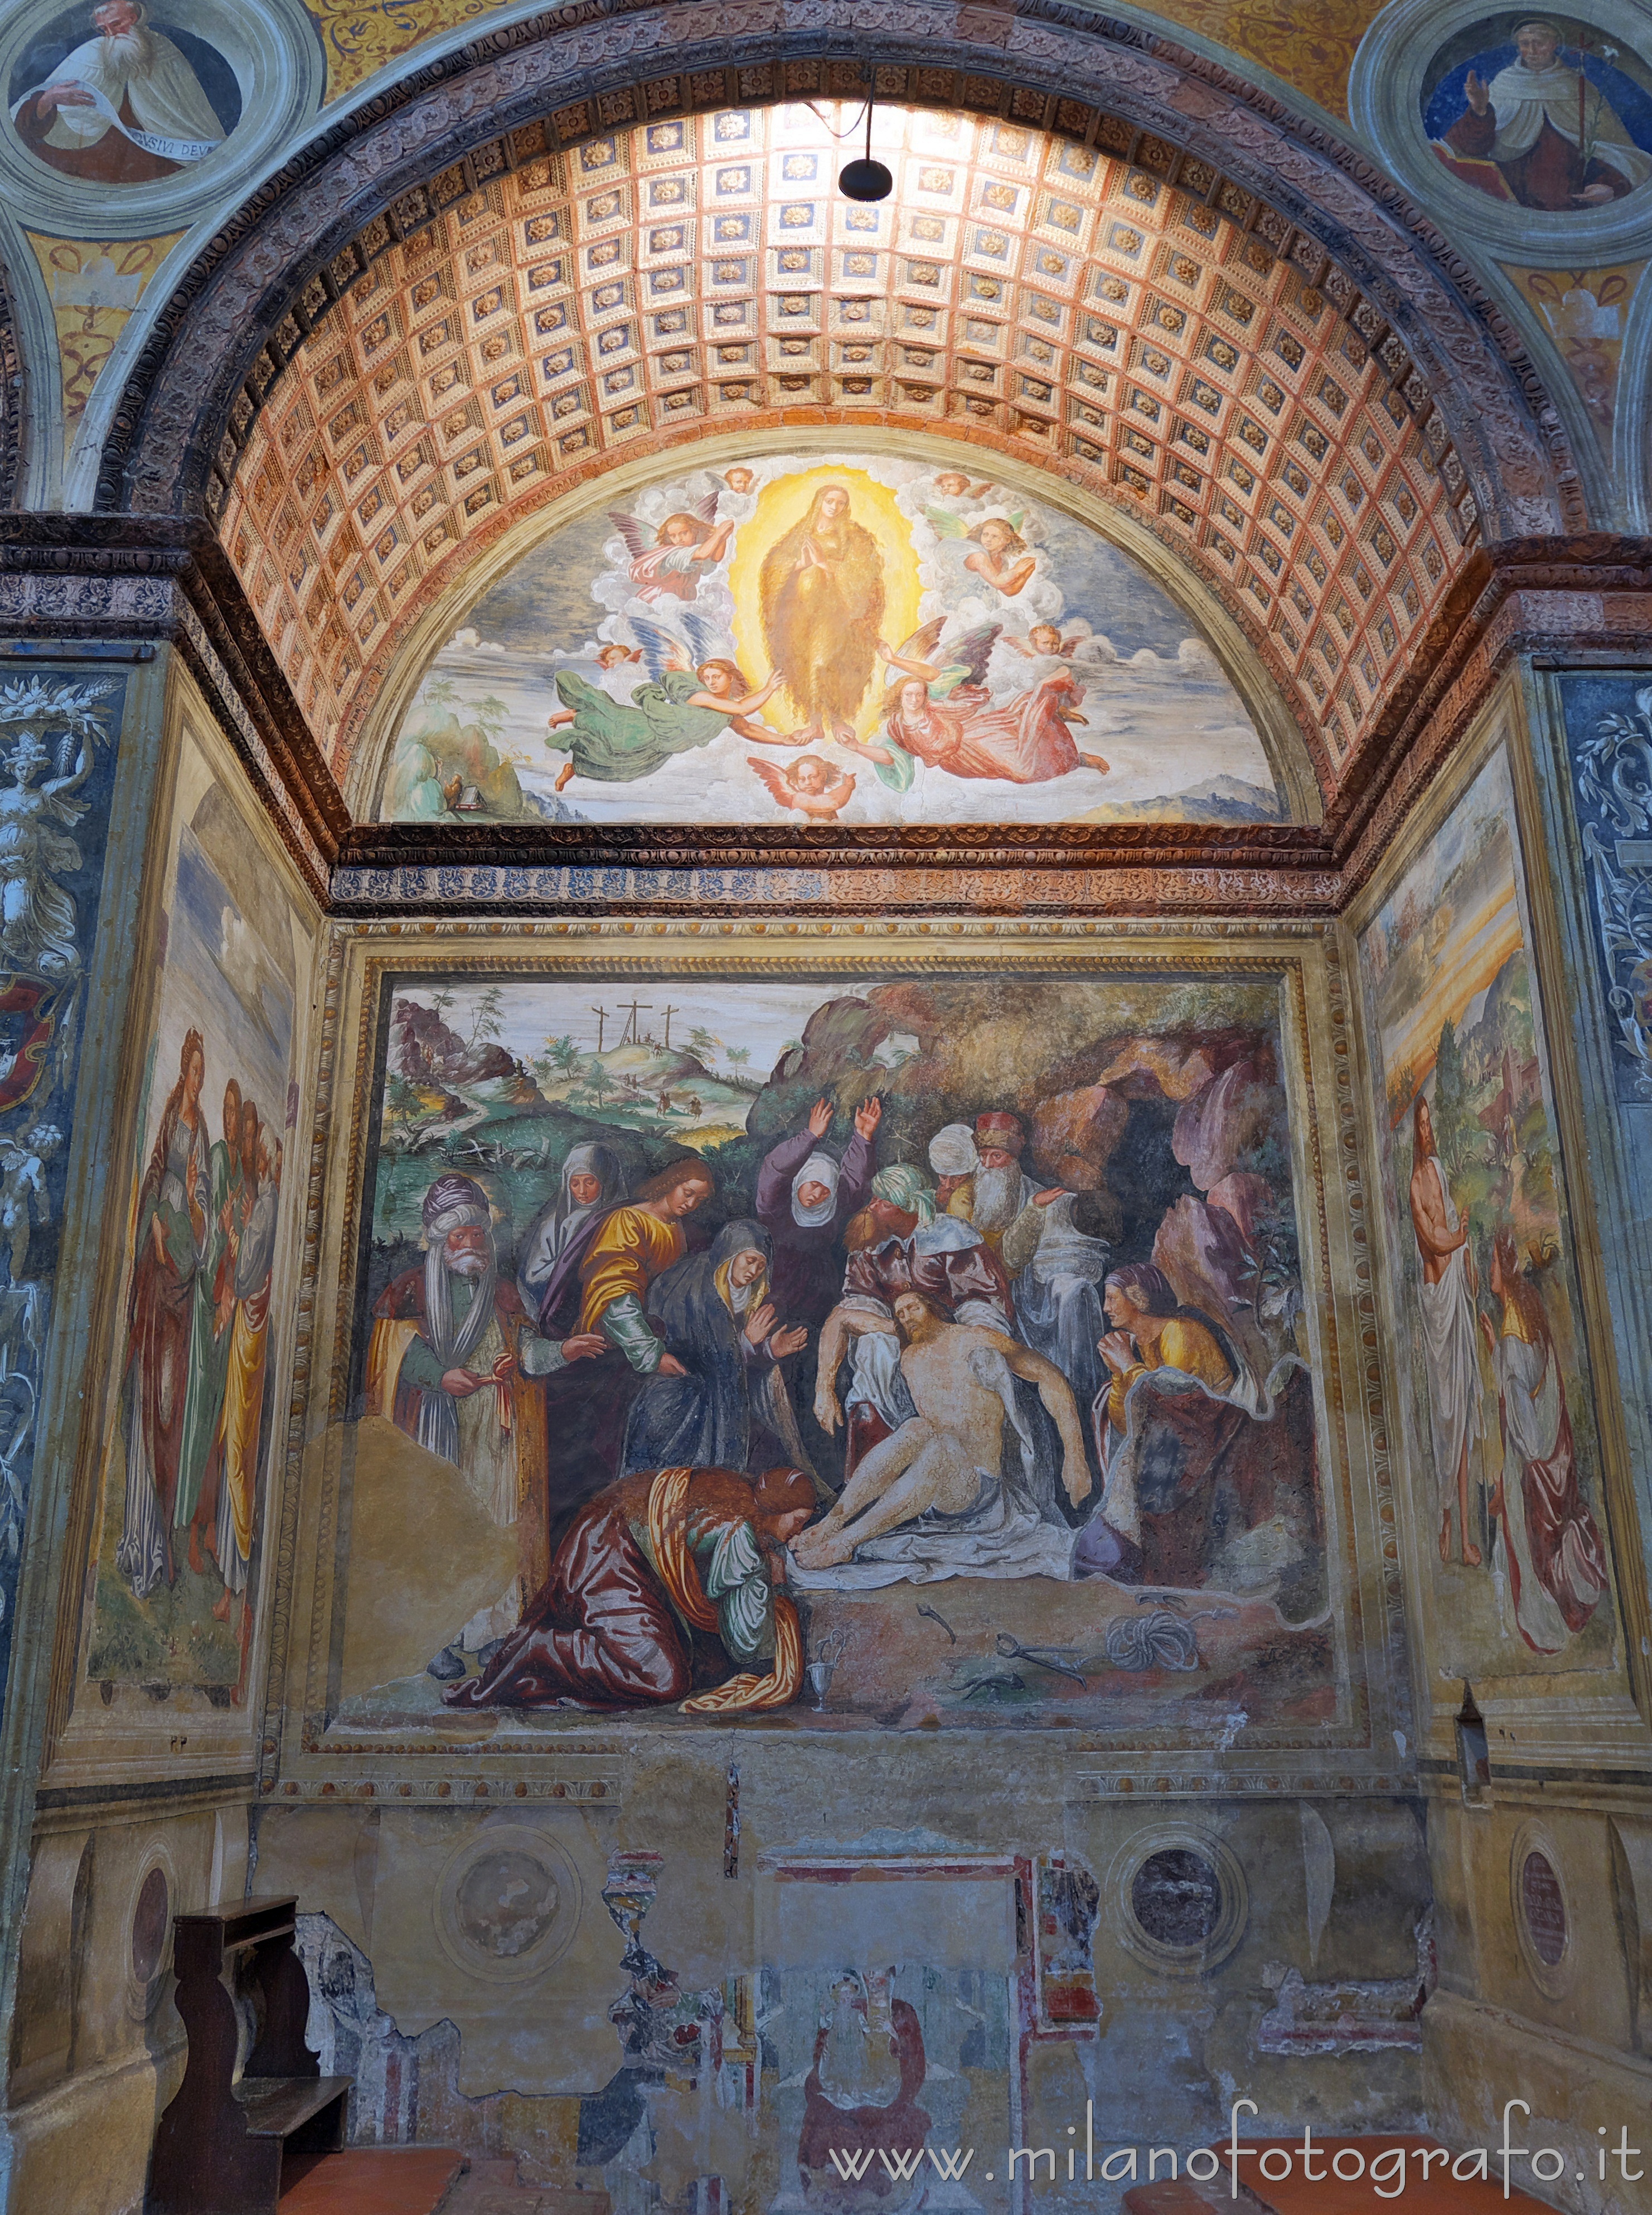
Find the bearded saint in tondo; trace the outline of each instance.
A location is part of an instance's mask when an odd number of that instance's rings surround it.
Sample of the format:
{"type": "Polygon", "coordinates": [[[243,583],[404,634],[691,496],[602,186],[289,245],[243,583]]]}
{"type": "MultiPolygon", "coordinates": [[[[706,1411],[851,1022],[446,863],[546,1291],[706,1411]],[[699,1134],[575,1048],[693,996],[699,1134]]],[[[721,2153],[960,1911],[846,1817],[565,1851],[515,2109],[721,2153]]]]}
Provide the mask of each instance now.
{"type": "Polygon", "coordinates": [[[768,653],[802,721],[792,737],[810,745],[830,737],[853,737],[854,718],[872,681],[885,597],[882,559],[874,536],[852,518],[849,491],[841,484],[826,484],[816,493],[806,516],[780,537],[763,559],[760,585],[761,615],[768,653]]]}

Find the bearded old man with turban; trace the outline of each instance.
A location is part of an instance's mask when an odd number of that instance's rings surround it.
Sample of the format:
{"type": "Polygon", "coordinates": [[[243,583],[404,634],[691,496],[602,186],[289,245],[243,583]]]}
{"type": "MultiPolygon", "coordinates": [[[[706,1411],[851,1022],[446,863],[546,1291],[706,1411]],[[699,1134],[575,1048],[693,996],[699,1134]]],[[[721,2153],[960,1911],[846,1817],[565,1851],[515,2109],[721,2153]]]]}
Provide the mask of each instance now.
{"type": "Polygon", "coordinates": [[[517,1526],[522,1568],[506,1593],[468,1620],[427,1667],[442,1680],[465,1673],[464,1653],[486,1651],[517,1622],[523,1590],[534,1588],[538,1544],[531,1517],[518,1516],[524,1496],[543,1495],[547,1456],[544,1402],[529,1380],[601,1348],[601,1341],[572,1339],[566,1348],[545,1341],[531,1326],[515,1287],[499,1278],[488,1196],[471,1178],[447,1172],[432,1183],[422,1205],[425,1261],[395,1279],[375,1305],[366,1384],[367,1412],[387,1416],[429,1451],[458,1466],[484,1512],[500,1527],[517,1526]]]}
{"type": "Polygon", "coordinates": [[[777,1143],[758,1170],[756,1214],[772,1241],[771,1291],[780,1310],[795,1322],[813,1327],[823,1320],[836,1298],[841,1273],[837,1249],[843,1228],[864,1206],[872,1183],[876,1134],[882,1117],[881,1101],[870,1096],[854,1114],[853,1133],[840,1160],[823,1149],[834,1117],[832,1103],[824,1097],[815,1103],[804,1130],[777,1143]]]}

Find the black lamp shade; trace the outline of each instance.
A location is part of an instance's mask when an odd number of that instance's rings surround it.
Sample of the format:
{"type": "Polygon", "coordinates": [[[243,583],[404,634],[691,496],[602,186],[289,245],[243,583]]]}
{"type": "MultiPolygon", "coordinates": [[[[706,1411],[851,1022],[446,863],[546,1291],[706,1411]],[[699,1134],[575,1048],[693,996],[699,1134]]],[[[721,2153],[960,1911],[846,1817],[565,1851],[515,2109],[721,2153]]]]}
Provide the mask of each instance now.
{"type": "Polygon", "coordinates": [[[852,160],[841,171],[838,181],[840,188],[845,195],[858,201],[878,201],[888,198],[892,191],[893,180],[890,170],[879,161],[864,157],[852,160]]]}

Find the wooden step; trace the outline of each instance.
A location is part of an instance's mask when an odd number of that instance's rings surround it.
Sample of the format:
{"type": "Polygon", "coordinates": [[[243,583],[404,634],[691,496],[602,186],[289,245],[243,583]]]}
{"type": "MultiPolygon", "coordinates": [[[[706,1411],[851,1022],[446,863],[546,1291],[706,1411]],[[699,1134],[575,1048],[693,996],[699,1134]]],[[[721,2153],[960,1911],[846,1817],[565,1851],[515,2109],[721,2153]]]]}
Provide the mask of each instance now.
{"type": "Polygon", "coordinates": [[[324,2154],[289,2156],[284,2166],[279,2215],[436,2215],[470,2164],[465,2156],[456,2149],[415,2146],[353,2149],[324,2154]]]}
{"type": "Polygon", "coordinates": [[[333,2102],[349,2093],[353,2080],[347,2077],[244,2077],[232,2088],[242,2110],[247,2130],[252,2136],[288,2138],[333,2102]]]}

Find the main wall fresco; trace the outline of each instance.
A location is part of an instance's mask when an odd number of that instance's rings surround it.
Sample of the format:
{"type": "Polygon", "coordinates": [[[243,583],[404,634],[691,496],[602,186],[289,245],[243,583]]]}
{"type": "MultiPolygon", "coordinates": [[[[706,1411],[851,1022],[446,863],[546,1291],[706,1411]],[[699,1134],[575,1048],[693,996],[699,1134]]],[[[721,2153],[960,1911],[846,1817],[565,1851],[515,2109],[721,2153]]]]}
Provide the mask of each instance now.
{"type": "MultiPolygon", "coordinates": [[[[1286,813],[1273,771],[1248,713],[1199,629],[1127,554],[1058,509],[982,475],[960,447],[957,464],[883,455],[798,451],[659,476],[598,512],[554,530],[489,589],[436,656],[401,725],[379,804],[391,819],[459,822],[523,817],[598,822],[1270,821],[1286,813]]],[[[753,218],[739,212],[717,219],[743,279],[753,218]]],[[[602,340],[625,365],[634,334],[620,324],[602,340]]],[[[604,390],[628,390],[639,373],[623,365],[606,374],[604,390]]]]}
{"type": "Polygon", "coordinates": [[[1465,1678],[1612,1666],[1615,1624],[1589,1356],[1583,1332],[1544,1016],[1537,983],[1510,764],[1502,747],[1494,752],[1402,874],[1360,937],[1360,960],[1379,1089],[1379,1134],[1402,1340],[1410,1349],[1404,1408],[1417,1522],[1435,1588],[1438,1666],[1465,1678]]]}
{"type": "Polygon", "coordinates": [[[1279,977],[1237,970],[1129,979],[668,979],[624,992],[547,979],[402,976],[386,986],[352,1312],[348,1542],[341,1549],[333,1711],[341,1727],[645,1711],[693,1717],[786,1707],[811,1724],[1080,1721],[1123,1706],[1145,1725],[1241,1686],[1249,1717],[1290,1727],[1339,1712],[1319,1390],[1305,1307],[1289,1061],[1279,977]]]}

